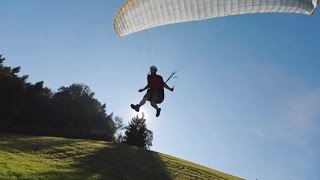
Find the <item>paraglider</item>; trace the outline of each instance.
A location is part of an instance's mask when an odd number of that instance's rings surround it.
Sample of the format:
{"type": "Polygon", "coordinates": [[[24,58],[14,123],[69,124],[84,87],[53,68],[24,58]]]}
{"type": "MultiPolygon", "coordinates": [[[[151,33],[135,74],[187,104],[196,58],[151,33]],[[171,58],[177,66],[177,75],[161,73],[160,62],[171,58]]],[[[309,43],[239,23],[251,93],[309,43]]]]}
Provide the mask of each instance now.
{"type": "Polygon", "coordinates": [[[114,20],[114,28],[116,33],[120,36],[125,36],[140,31],[164,25],[201,20],[226,16],[235,15],[254,13],[293,13],[309,15],[313,14],[320,0],[128,0],[117,14],[114,20]]]}
{"type": "MultiPolygon", "coordinates": [[[[320,0],[128,0],[119,11],[115,17],[114,22],[114,30],[118,36],[125,36],[137,32],[161,26],[179,23],[196,21],[214,18],[235,15],[259,13],[293,13],[298,14],[311,15],[315,12],[320,0]]],[[[157,118],[160,114],[161,108],[158,108],[157,104],[162,103],[164,96],[164,92],[163,87],[173,91],[173,88],[168,87],[161,77],[154,82],[159,82],[160,86],[157,86],[157,91],[154,91],[148,77],[148,84],[145,88],[138,90],[141,92],[148,89],[147,93],[139,104],[131,104],[131,108],[139,112],[139,108],[148,100],[157,111],[157,118]]],[[[152,66],[151,69],[151,76],[155,75],[156,67],[152,66]]]]}
{"type": "Polygon", "coordinates": [[[135,105],[131,103],[131,108],[138,112],[139,112],[140,107],[144,105],[146,101],[150,101],[151,106],[155,108],[156,110],[156,117],[159,117],[161,111],[161,107],[160,109],[157,104],[159,104],[163,102],[164,98],[164,88],[165,88],[171,91],[174,91],[174,87],[170,88],[166,83],[171,78],[175,75],[174,74],[173,72],[166,82],[164,82],[163,78],[159,75],[157,75],[157,67],[155,66],[151,66],[150,69],[151,74],[147,76],[148,83],[144,88],[140,89],[139,88],[139,92],[143,92],[143,91],[147,90],[147,92],[144,96],[140,103],[135,105]]]}

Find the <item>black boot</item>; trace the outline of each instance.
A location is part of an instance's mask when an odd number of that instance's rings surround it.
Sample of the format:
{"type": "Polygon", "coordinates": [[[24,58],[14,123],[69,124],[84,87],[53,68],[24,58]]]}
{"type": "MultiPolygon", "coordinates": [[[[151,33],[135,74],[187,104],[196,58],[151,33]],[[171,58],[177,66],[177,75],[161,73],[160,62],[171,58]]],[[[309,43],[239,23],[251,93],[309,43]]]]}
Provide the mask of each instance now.
{"type": "Polygon", "coordinates": [[[140,105],[139,107],[138,103],[137,105],[131,104],[131,108],[135,110],[137,112],[139,112],[140,105]]]}
{"type": "Polygon", "coordinates": [[[161,108],[158,108],[157,110],[156,117],[159,117],[160,116],[161,108]]]}

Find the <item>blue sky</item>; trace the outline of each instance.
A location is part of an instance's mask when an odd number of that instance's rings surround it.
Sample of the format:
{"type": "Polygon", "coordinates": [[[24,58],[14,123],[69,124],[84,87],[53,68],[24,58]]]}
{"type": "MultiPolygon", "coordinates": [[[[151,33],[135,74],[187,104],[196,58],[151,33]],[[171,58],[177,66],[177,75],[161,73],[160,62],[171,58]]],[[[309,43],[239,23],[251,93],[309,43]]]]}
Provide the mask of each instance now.
{"type": "Polygon", "coordinates": [[[99,101],[107,104],[107,111],[121,117],[127,122],[136,114],[128,106],[141,100],[143,93],[138,93],[138,89],[146,85],[146,77],[150,65],[157,65],[161,75],[165,78],[174,70],[178,70],[178,78],[171,81],[169,85],[175,85],[175,92],[166,92],[165,102],[161,105],[162,113],[159,118],[155,118],[155,112],[148,103],[141,109],[146,113],[148,127],[155,133],[152,150],[189,160],[222,171],[248,179],[271,180],[320,180],[318,168],[320,164],[320,83],[319,34],[320,30],[319,11],[312,16],[284,14],[262,14],[235,16],[196,22],[166,26],[134,34],[121,38],[117,37],[113,29],[113,19],[125,0],[112,1],[94,0],[57,0],[53,1],[31,0],[1,0],[0,5],[0,53],[7,57],[6,65],[15,66],[22,66],[22,73],[30,75],[29,81],[34,82],[43,80],[48,87],[54,90],[78,82],[87,84],[95,94],[99,101]]]}

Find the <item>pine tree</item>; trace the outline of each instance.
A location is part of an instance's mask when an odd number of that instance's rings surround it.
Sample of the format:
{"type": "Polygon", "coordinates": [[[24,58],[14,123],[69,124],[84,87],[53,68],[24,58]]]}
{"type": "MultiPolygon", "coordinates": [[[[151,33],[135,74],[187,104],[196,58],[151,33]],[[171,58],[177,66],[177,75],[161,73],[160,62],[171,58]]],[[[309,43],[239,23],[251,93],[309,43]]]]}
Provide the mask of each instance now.
{"type": "Polygon", "coordinates": [[[144,114],[143,114],[141,118],[138,115],[132,119],[128,126],[125,128],[126,130],[125,134],[123,138],[123,143],[139,147],[147,149],[149,149],[150,146],[152,146],[153,134],[151,130],[147,129],[145,121],[144,114]]]}

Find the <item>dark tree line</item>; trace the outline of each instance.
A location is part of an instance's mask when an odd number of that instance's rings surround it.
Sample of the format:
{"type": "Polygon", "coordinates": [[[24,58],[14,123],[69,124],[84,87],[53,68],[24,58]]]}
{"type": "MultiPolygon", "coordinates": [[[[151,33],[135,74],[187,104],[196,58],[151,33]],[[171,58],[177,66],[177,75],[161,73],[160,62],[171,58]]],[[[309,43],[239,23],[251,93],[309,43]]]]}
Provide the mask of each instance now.
{"type": "Polygon", "coordinates": [[[56,93],[44,86],[44,82],[42,81],[33,84],[27,81],[28,75],[19,76],[20,67],[8,67],[4,65],[4,59],[0,54],[0,132],[17,133],[36,135],[56,136],[74,138],[95,139],[100,140],[115,141],[119,143],[123,143],[143,148],[149,148],[152,144],[153,135],[151,131],[147,129],[144,116],[140,117],[134,117],[127,127],[124,126],[121,118],[117,117],[113,118],[112,112],[109,116],[106,112],[106,105],[101,103],[94,98],[94,94],[86,84],[73,84],[67,87],[60,87],[56,93]],[[126,130],[124,136],[122,136],[121,130],[126,130]]]}
{"type": "Polygon", "coordinates": [[[76,138],[81,138],[105,140],[114,140],[114,135],[117,129],[116,125],[113,120],[112,114],[108,115],[106,112],[106,105],[101,103],[95,98],[89,87],[83,84],[73,84],[68,87],[61,87],[57,92],[53,93],[49,88],[45,87],[43,81],[38,82],[34,84],[27,82],[28,75],[19,76],[20,67],[8,67],[4,65],[4,59],[0,54],[0,131],[5,132],[31,134],[38,135],[49,135],[76,138]]]}

